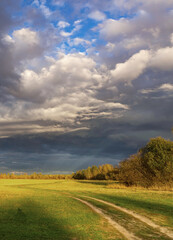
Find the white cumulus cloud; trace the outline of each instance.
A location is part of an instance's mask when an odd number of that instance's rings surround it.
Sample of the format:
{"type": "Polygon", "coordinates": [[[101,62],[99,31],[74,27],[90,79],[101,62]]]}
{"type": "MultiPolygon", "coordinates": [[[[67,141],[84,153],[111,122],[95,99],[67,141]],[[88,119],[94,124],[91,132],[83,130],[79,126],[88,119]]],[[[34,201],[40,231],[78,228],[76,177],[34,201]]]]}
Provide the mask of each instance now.
{"type": "Polygon", "coordinates": [[[145,69],[150,59],[150,54],[148,51],[142,50],[140,52],[135,54],[125,62],[124,63],[120,63],[116,65],[115,69],[111,71],[111,74],[115,81],[124,81],[129,83],[141,75],[145,69]]]}
{"type": "Polygon", "coordinates": [[[157,50],[154,55],[152,59],[151,60],[151,67],[166,71],[173,70],[173,46],[172,48],[170,47],[165,47],[167,48],[162,48],[157,50]]]}
{"type": "Polygon", "coordinates": [[[65,28],[69,26],[71,25],[67,22],[65,21],[64,21],[59,21],[57,25],[59,28],[65,28]]]}
{"type": "Polygon", "coordinates": [[[106,15],[104,13],[97,10],[92,12],[88,15],[88,17],[97,21],[102,21],[106,19],[106,15]]]}

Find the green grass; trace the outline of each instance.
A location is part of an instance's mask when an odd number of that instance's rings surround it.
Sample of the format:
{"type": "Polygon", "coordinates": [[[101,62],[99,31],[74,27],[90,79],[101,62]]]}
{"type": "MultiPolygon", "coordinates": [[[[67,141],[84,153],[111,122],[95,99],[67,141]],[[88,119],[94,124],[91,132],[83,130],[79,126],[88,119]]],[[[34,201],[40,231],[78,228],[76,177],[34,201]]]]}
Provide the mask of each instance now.
{"type": "MultiPolygon", "coordinates": [[[[110,182],[102,181],[84,181],[62,180],[14,180],[8,179],[6,180],[0,180],[0,240],[37,240],[41,239],[52,240],[60,239],[65,240],[76,240],[80,239],[85,240],[105,240],[109,239],[124,240],[123,236],[111,226],[104,219],[94,212],[88,207],[74,199],[70,198],[69,195],[78,196],[86,195],[96,197],[116,204],[120,206],[128,208],[148,217],[161,226],[165,226],[173,230],[173,192],[167,192],[143,190],[125,189],[112,189],[107,187],[110,182]]],[[[169,239],[159,235],[152,235],[153,230],[144,226],[124,214],[102,204],[90,200],[92,204],[100,208],[105,211],[120,224],[131,231],[134,222],[133,232],[142,239],[146,239],[149,235],[148,239],[169,239]],[[134,227],[138,224],[139,228],[134,227]]]]}
{"type": "Polygon", "coordinates": [[[155,239],[160,240],[164,240],[168,239],[168,238],[156,230],[155,230],[142,222],[141,222],[128,214],[125,213],[121,211],[115,209],[102,203],[95,201],[96,200],[87,199],[87,201],[91,203],[101,209],[107,214],[114,220],[130,232],[132,232],[141,239],[146,240],[151,240],[155,239]]]}
{"type": "Polygon", "coordinates": [[[28,240],[32,239],[36,240],[43,239],[53,239],[51,240],[59,239],[66,240],[71,239],[75,240],[80,239],[116,239],[122,239],[119,233],[109,226],[107,222],[102,220],[103,219],[81,203],[66,196],[62,190],[64,191],[61,185],[68,187],[70,182],[58,181],[56,183],[52,180],[48,181],[41,180],[4,180],[0,182],[0,239],[3,240],[24,240],[24,239],[28,240]],[[57,185],[60,186],[61,191],[57,189],[57,185]],[[50,190],[45,190],[47,186],[50,190]],[[106,232],[109,228],[109,233],[106,232]],[[51,185],[52,189],[50,189],[51,185]]]}

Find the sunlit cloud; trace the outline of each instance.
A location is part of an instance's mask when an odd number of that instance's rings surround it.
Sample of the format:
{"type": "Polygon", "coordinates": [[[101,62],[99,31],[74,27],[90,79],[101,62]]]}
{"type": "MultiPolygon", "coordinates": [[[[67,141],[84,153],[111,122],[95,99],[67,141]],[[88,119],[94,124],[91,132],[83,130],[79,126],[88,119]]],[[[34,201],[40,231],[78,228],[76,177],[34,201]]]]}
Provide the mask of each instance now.
{"type": "Polygon", "coordinates": [[[106,19],[106,15],[104,13],[97,10],[92,12],[88,15],[88,17],[97,21],[102,21],[106,19]]]}

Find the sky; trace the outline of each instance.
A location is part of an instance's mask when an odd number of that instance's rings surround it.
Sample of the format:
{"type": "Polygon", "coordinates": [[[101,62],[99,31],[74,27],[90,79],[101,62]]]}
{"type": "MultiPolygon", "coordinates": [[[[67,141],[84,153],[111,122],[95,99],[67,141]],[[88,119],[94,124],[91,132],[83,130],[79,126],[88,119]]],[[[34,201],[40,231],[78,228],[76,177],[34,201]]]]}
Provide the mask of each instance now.
{"type": "Polygon", "coordinates": [[[173,126],[173,0],[48,0],[0,0],[0,172],[49,172],[54,173],[75,171],[93,165],[108,163],[115,165],[120,161],[135,153],[148,142],[150,138],[161,136],[172,141],[173,135],[170,130],[173,126]]]}

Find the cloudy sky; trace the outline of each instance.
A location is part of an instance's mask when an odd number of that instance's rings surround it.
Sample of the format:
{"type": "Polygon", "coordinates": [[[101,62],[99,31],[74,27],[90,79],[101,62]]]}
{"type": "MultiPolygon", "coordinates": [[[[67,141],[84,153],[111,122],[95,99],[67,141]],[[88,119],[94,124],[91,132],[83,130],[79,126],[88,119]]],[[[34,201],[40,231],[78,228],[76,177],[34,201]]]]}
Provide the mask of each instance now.
{"type": "Polygon", "coordinates": [[[114,164],[134,153],[147,142],[150,138],[160,136],[172,139],[171,129],[173,125],[173,0],[62,0],[0,0],[0,172],[28,172],[39,171],[46,172],[73,171],[96,164],[110,163],[114,164]]]}

